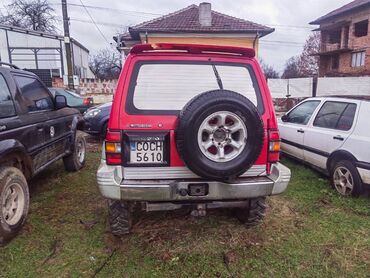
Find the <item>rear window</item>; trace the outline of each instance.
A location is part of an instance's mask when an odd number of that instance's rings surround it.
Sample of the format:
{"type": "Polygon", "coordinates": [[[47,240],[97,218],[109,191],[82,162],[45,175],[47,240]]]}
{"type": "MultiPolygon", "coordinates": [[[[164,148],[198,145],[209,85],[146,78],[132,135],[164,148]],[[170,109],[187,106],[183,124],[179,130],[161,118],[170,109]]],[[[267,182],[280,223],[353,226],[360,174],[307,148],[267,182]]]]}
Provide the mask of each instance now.
{"type": "Polygon", "coordinates": [[[259,88],[254,74],[250,66],[243,64],[209,63],[169,62],[141,62],[136,64],[131,80],[127,103],[126,107],[126,111],[131,114],[176,114],[180,110],[195,96],[207,91],[221,89],[217,78],[217,74],[219,76],[224,89],[237,92],[248,98],[258,109],[261,114],[263,110],[259,88]]]}
{"type": "Polygon", "coordinates": [[[317,115],[313,125],[319,127],[341,130],[346,131],[350,130],[352,126],[356,110],[356,104],[341,102],[327,101],[322,107],[317,115]]]}

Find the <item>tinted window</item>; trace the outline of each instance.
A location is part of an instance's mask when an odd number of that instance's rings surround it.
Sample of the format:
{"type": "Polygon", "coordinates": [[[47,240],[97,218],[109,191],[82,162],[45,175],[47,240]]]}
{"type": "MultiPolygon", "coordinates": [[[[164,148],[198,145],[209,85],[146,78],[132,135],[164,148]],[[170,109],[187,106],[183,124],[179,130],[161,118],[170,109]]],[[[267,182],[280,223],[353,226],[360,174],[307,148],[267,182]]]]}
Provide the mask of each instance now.
{"type": "Polygon", "coordinates": [[[344,130],[348,130],[351,128],[353,121],[356,109],[356,105],[347,103],[339,102],[326,102],[322,107],[316,117],[313,125],[319,127],[334,129],[344,130]]]}
{"type": "Polygon", "coordinates": [[[224,89],[237,92],[245,96],[261,110],[259,103],[259,88],[252,71],[247,65],[233,64],[215,64],[214,67],[209,63],[184,63],[178,62],[174,63],[168,62],[163,62],[159,63],[142,63],[138,64],[130,85],[130,94],[132,98],[131,102],[135,109],[139,110],[154,111],[176,111],[180,110],[195,96],[207,91],[220,89],[216,77],[218,72],[224,89]]]}
{"type": "Polygon", "coordinates": [[[11,116],[15,115],[15,111],[14,106],[10,93],[9,89],[3,76],[1,74],[0,77],[0,118],[8,117],[11,116]]]}
{"type": "Polygon", "coordinates": [[[291,111],[288,115],[288,122],[293,123],[305,125],[308,123],[313,113],[320,102],[319,100],[315,101],[307,101],[301,104],[291,111]]]}
{"type": "Polygon", "coordinates": [[[53,109],[53,103],[51,98],[46,88],[42,85],[40,81],[34,78],[30,77],[18,76],[14,76],[15,79],[21,91],[22,95],[27,107],[30,112],[34,111],[38,111],[47,110],[53,109]]]}

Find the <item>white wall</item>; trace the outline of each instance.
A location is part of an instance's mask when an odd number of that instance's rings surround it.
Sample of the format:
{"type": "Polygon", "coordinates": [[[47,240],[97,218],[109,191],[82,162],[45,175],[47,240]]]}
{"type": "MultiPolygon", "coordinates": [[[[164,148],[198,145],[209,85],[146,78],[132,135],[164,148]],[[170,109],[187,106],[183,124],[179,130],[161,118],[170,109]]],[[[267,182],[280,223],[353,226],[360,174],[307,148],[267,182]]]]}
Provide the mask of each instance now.
{"type": "Polygon", "coordinates": [[[32,47],[36,48],[41,47],[39,48],[46,47],[51,47],[60,48],[60,40],[57,38],[48,38],[36,35],[34,35],[23,33],[12,31],[8,31],[9,45],[11,47],[27,47],[32,48],[32,47]]]}
{"type": "Polygon", "coordinates": [[[74,43],[72,43],[72,47],[74,63],[74,66],[83,69],[81,73],[82,73],[81,78],[90,78],[90,79],[95,77],[91,71],[88,64],[89,60],[89,52],[74,43]]]}
{"type": "Polygon", "coordinates": [[[289,92],[290,97],[308,97],[312,96],[313,78],[296,78],[294,79],[269,79],[268,84],[271,94],[273,98],[286,98],[289,92]]]}
{"type": "Polygon", "coordinates": [[[317,96],[340,95],[370,95],[370,77],[334,77],[330,78],[318,78],[317,96]]]}
{"type": "Polygon", "coordinates": [[[5,30],[0,29],[0,59],[1,61],[9,63],[9,58],[7,45],[6,34],[5,30]]]}
{"type": "MultiPolygon", "coordinates": [[[[62,65],[65,75],[67,72],[67,65],[64,42],[62,37],[56,35],[51,37],[47,37],[39,35],[23,33],[15,30],[10,30],[0,29],[0,57],[2,62],[10,62],[8,52],[8,48],[6,36],[6,31],[8,34],[9,48],[30,48],[30,49],[15,49],[12,53],[13,58],[12,63],[22,68],[36,69],[36,63],[34,57],[34,53],[31,48],[56,48],[47,50],[41,50],[38,65],[40,69],[46,68],[49,69],[59,69],[62,75],[62,65]],[[60,60],[60,53],[55,49],[60,49],[62,46],[62,63],[60,60]],[[54,61],[39,61],[43,58],[54,61]]],[[[88,51],[73,43],[73,56],[76,67],[83,68],[83,74],[82,78],[95,78],[88,66],[89,56],[88,51]]]]}

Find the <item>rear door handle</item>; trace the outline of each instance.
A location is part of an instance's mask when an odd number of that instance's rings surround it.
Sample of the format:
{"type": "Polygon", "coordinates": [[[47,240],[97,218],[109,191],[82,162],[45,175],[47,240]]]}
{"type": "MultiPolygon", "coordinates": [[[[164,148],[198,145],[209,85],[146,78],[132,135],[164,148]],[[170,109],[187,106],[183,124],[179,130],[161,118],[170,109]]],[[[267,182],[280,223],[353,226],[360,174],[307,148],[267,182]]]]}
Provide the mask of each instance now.
{"type": "Polygon", "coordinates": [[[304,130],[302,129],[298,129],[297,132],[302,133],[304,133],[304,130]]]}
{"type": "Polygon", "coordinates": [[[345,139],[339,135],[335,136],[332,138],[335,140],[343,141],[345,139]]]}
{"type": "Polygon", "coordinates": [[[44,130],[44,124],[40,124],[36,125],[37,130],[40,132],[44,130]]]}

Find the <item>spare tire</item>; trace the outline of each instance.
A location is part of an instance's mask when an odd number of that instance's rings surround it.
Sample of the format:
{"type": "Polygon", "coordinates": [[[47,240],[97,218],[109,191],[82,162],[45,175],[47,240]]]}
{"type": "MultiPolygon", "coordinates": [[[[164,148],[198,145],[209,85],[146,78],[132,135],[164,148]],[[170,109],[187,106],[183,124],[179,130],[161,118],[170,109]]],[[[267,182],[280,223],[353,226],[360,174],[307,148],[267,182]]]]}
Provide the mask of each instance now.
{"type": "Polygon", "coordinates": [[[188,102],[182,110],[179,115],[175,134],[177,149],[185,164],[195,173],[201,177],[216,180],[227,180],[232,179],[240,175],[250,168],[257,159],[261,151],[264,140],[264,132],[263,123],[255,105],[245,97],[238,93],[226,90],[215,90],[206,92],[198,95],[188,102]]]}

